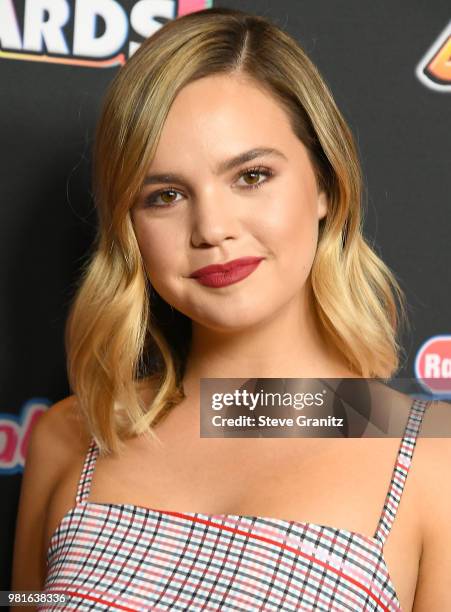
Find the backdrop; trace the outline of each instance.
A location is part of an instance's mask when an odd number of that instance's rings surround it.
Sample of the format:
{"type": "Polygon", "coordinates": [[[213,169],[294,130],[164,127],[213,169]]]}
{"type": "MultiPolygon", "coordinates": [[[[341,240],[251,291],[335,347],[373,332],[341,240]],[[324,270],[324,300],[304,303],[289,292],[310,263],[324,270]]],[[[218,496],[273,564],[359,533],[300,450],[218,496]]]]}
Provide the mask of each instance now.
{"type": "MultiPolygon", "coordinates": [[[[15,518],[29,432],[47,406],[70,394],[65,371],[63,328],[83,256],[93,239],[96,221],[90,190],[90,158],[94,128],[104,90],[118,70],[144,39],[173,17],[212,6],[209,0],[0,0],[0,88],[1,153],[0,328],[0,452],[1,590],[9,589],[15,518]]],[[[450,156],[451,28],[449,0],[418,1],[306,0],[215,2],[215,6],[238,8],[269,17],[298,40],[322,72],[355,135],[361,156],[365,180],[365,231],[378,252],[395,273],[407,295],[412,332],[402,340],[408,356],[398,377],[442,379],[442,387],[417,385],[412,391],[420,396],[432,393],[448,398],[451,390],[451,296],[450,201],[451,187],[450,156]]]]}

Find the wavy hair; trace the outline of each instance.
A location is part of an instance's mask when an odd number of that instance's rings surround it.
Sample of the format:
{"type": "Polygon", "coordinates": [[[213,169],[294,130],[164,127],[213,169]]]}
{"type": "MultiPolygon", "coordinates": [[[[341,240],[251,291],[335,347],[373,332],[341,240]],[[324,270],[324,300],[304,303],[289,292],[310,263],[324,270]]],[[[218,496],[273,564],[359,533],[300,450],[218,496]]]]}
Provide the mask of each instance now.
{"type": "Polygon", "coordinates": [[[191,335],[191,320],[163,301],[150,286],[137,242],[130,214],[156,149],[165,120],[177,93],[188,83],[213,74],[242,74],[266,90],[286,109],[294,132],[306,147],[313,165],[319,187],[328,193],[328,213],[319,223],[318,243],[310,278],[315,312],[326,341],[337,349],[349,367],[358,376],[388,379],[397,370],[402,350],[396,339],[402,322],[407,321],[405,296],[393,274],[364,238],[362,226],[362,174],[354,138],[316,67],[294,39],[267,19],[235,10],[214,8],[192,13],[169,22],[144,42],[115,77],[106,94],[95,137],[93,168],[93,187],[99,222],[95,242],[83,269],[67,322],[65,335],[69,382],[102,453],[122,451],[124,439],[146,433],[159,440],[153,429],[158,420],[185,397],[182,381],[191,335]],[[152,397],[146,399],[142,392],[150,382],[153,386],[152,397]]]}

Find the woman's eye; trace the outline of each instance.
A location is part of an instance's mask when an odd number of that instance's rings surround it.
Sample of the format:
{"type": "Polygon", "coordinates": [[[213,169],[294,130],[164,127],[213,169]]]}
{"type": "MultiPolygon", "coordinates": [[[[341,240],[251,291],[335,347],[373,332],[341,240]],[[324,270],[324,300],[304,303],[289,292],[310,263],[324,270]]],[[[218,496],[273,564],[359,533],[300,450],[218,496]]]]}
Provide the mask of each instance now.
{"type": "Polygon", "coordinates": [[[145,201],[146,205],[150,206],[159,207],[163,207],[170,206],[177,201],[174,197],[181,194],[174,189],[170,188],[169,189],[161,190],[153,193],[146,197],[145,201]],[[157,201],[161,198],[160,202],[157,201]]]}
{"type": "Polygon", "coordinates": [[[268,177],[272,176],[272,172],[266,168],[255,168],[247,170],[241,174],[240,179],[245,179],[245,187],[251,188],[258,187],[264,183],[265,183],[268,177]],[[258,180],[263,176],[267,178],[264,180],[258,180]]]}
{"type": "MultiPolygon", "coordinates": [[[[170,207],[179,201],[176,197],[182,194],[172,187],[157,191],[145,197],[145,204],[147,207],[160,208],[170,207]]],[[[258,167],[246,170],[239,175],[239,180],[244,179],[244,185],[242,184],[239,186],[248,189],[257,188],[264,184],[274,174],[269,168],[263,167],[258,167]],[[261,181],[261,177],[265,177],[265,179],[261,181]]]]}

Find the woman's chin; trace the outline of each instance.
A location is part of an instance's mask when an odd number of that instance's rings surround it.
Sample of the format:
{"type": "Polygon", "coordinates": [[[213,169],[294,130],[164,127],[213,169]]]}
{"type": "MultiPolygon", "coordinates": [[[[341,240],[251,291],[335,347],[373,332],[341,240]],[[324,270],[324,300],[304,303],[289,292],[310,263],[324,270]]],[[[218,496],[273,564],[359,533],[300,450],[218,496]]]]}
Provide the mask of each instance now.
{"type": "Polygon", "coordinates": [[[221,334],[230,334],[243,333],[264,324],[267,321],[268,313],[260,313],[254,312],[248,307],[246,312],[235,312],[231,310],[217,314],[211,317],[202,317],[190,316],[193,322],[193,326],[197,326],[221,334]]]}

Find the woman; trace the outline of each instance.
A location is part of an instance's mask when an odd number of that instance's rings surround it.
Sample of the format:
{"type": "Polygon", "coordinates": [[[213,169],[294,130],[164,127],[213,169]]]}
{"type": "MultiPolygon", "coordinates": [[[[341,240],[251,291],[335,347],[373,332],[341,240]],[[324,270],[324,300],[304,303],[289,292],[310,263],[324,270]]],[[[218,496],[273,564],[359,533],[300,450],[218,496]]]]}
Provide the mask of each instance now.
{"type": "MultiPolygon", "coordinates": [[[[318,438],[208,439],[199,437],[199,382],[201,378],[389,378],[399,367],[398,327],[404,313],[402,292],[392,274],[363,238],[361,224],[361,175],[353,138],[322,79],[297,43],[267,20],[229,9],[210,9],[171,21],[145,42],[116,77],[106,98],[96,137],[94,179],[100,232],[70,314],[67,330],[69,375],[74,394],[52,407],[35,428],[27,456],[17,528],[13,588],[70,593],[67,609],[306,610],[451,610],[451,596],[445,581],[451,570],[449,516],[451,492],[445,477],[451,450],[446,440],[416,440],[419,430],[440,406],[417,402],[382,385],[386,398],[406,426],[403,440],[318,438]],[[426,498],[438,509],[428,515],[426,498]],[[30,547],[43,553],[29,559],[30,547]]],[[[40,609],[53,609],[48,601],[40,609]]]]}

